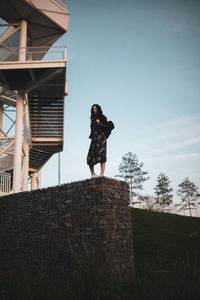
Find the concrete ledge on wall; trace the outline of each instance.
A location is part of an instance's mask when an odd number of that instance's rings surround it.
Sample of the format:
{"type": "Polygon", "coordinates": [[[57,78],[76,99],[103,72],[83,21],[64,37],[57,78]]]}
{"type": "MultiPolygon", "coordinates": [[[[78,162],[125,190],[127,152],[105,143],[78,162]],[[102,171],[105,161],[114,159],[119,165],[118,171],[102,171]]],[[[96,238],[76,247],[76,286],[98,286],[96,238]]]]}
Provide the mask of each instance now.
{"type": "Polygon", "coordinates": [[[127,183],[113,179],[102,177],[96,178],[33,191],[9,195],[0,198],[0,214],[1,218],[0,237],[0,249],[1,275],[8,273],[16,273],[27,268],[32,273],[38,273],[45,272],[49,274],[53,277],[66,277],[76,271],[78,265],[81,264],[85,257],[91,257],[93,254],[99,260],[108,262],[112,270],[118,270],[125,274],[134,270],[132,230],[129,203],[129,192],[127,183]]]}

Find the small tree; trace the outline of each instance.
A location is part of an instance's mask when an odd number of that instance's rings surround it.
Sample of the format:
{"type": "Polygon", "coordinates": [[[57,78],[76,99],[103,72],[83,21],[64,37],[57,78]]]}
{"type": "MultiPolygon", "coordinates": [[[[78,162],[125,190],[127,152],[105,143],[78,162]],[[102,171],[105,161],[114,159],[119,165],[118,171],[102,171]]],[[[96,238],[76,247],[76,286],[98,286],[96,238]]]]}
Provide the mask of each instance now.
{"type": "Polygon", "coordinates": [[[142,195],[138,198],[142,201],[143,205],[143,209],[144,208],[151,211],[154,210],[155,201],[155,197],[150,195],[142,195]]]}
{"type": "Polygon", "coordinates": [[[198,189],[198,188],[192,181],[191,182],[187,176],[178,186],[177,194],[181,199],[181,203],[183,208],[185,208],[187,206],[189,207],[190,215],[191,217],[192,215],[191,210],[191,206],[195,206],[195,204],[197,204],[199,198],[198,189]]]}
{"type": "Polygon", "coordinates": [[[173,194],[171,193],[173,190],[170,186],[169,188],[170,181],[168,177],[165,174],[161,173],[160,173],[157,179],[157,184],[155,188],[154,188],[156,196],[155,198],[156,200],[156,204],[158,204],[164,211],[165,206],[171,204],[173,200],[173,194]]]}
{"type": "Polygon", "coordinates": [[[129,152],[122,157],[122,161],[119,166],[118,170],[120,174],[115,176],[118,177],[122,178],[127,182],[128,182],[130,190],[130,201],[132,205],[133,203],[133,199],[134,195],[135,197],[139,195],[136,191],[138,190],[142,190],[143,188],[143,184],[147,179],[148,181],[149,177],[144,177],[149,173],[147,171],[143,171],[142,169],[143,167],[143,163],[139,163],[138,159],[136,154],[132,154],[132,152],[129,152]]]}

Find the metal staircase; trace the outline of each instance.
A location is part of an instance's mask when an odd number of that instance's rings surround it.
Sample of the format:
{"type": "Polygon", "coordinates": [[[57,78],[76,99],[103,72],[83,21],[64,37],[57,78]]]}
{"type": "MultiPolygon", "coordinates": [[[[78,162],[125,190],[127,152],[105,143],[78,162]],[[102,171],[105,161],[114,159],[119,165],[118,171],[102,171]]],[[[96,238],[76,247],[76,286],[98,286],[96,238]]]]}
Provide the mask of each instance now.
{"type": "Polygon", "coordinates": [[[0,38],[0,171],[11,173],[14,192],[19,192],[28,189],[28,175],[34,175],[40,171],[43,166],[53,154],[62,151],[63,147],[64,117],[64,98],[67,94],[66,67],[66,47],[52,47],[53,43],[56,41],[67,31],[69,19],[69,14],[66,8],[65,2],[61,0],[0,0],[0,16],[3,21],[1,25],[5,28],[0,38]],[[11,136],[3,130],[3,117],[8,116],[6,111],[9,107],[16,108],[16,120],[12,120],[15,127],[15,137],[11,136]]]}

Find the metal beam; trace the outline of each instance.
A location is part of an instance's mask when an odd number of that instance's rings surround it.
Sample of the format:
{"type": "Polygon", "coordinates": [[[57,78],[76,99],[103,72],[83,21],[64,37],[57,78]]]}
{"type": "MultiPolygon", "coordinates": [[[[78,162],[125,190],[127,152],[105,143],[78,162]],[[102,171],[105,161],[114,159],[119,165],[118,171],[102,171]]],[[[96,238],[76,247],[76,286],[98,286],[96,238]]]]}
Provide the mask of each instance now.
{"type": "Polygon", "coordinates": [[[34,74],[33,69],[29,69],[29,72],[33,82],[35,83],[36,82],[36,78],[34,74]]]}
{"type": "Polygon", "coordinates": [[[0,38],[0,45],[1,45],[13,35],[21,28],[19,27],[15,28],[9,27],[8,29],[7,27],[7,31],[6,29],[0,38]]]}
{"type": "MultiPolygon", "coordinates": [[[[14,137],[9,137],[5,136],[7,137],[0,137],[0,140],[11,140],[16,138],[14,137]]],[[[0,129],[0,131],[1,131],[1,130],[0,129]]]]}
{"type": "Polygon", "coordinates": [[[6,151],[5,154],[12,155],[14,155],[14,152],[10,152],[6,151]]]}
{"type": "Polygon", "coordinates": [[[50,138],[46,137],[46,138],[39,137],[37,138],[32,138],[32,141],[35,142],[62,142],[63,140],[63,138],[60,138],[54,137],[55,138],[51,137],[53,138],[49,137],[50,138]]]}
{"type": "Polygon", "coordinates": [[[2,98],[10,101],[16,103],[16,100],[10,97],[3,95],[0,96],[2,98]]]}
{"type": "Polygon", "coordinates": [[[5,114],[7,118],[14,123],[15,122],[4,110],[4,116],[5,114]]]}
{"type": "Polygon", "coordinates": [[[52,72],[52,70],[50,70],[44,74],[44,75],[39,78],[38,79],[34,84],[31,84],[27,89],[26,87],[25,93],[28,93],[33,90],[42,85],[56,76],[62,72],[62,69],[59,68],[52,72]]]}
{"type": "Polygon", "coordinates": [[[4,24],[0,24],[0,27],[4,27],[13,26],[20,26],[20,23],[6,23],[4,24]]]}
{"type": "Polygon", "coordinates": [[[4,136],[7,137],[6,133],[0,128],[0,132],[3,133],[4,136]]]}
{"type": "Polygon", "coordinates": [[[6,152],[14,143],[16,141],[12,141],[9,145],[0,152],[0,156],[6,152]]]}

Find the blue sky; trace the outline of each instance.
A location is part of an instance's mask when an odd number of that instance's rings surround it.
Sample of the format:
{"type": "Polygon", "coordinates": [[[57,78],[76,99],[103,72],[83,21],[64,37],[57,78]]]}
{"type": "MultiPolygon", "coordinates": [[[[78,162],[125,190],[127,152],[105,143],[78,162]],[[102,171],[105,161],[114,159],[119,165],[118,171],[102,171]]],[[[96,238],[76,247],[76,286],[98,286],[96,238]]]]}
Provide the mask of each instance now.
{"type": "MultiPolygon", "coordinates": [[[[66,99],[65,114],[65,137],[64,150],[61,154],[61,182],[63,183],[90,177],[86,159],[89,143],[89,121],[91,104],[96,103],[101,105],[106,116],[114,122],[115,128],[108,142],[108,160],[105,175],[111,177],[117,174],[121,158],[124,154],[130,151],[137,154],[139,161],[144,162],[144,169],[149,172],[150,179],[144,186],[143,194],[153,194],[153,187],[160,172],[164,172],[171,180],[171,186],[176,190],[179,183],[187,176],[200,187],[200,180],[200,58],[200,1],[173,1],[109,0],[97,1],[93,0],[79,1],[69,0],[66,4],[71,15],[68,33],[58,41],[58,45],[67,45],[68,55],[68,65],[67,76],[69,83],[69,95],[66,99]]],[[[57,154],[44,167],[42,174],[42,186],[57,185],[57,154]]]]}
{"type": "MultiPolygon", "coordinates": [[[[200,1],[172,0],[84,0],[69,0],[66,5],[71,15],[68,32],[55,44],[67,46],[68,57],[67,76],[69,84],[69,95],[66,99],[65,106],[65,133],[64,150],[61,154],[61,183],[85,179],[90,177],[86,159],[90,141],[88,138],[90,131],[89,117],[92,104],[97,103],[101,105],[105,115],[114,122],[115,128],[108,142],[108,159],[105,175],[113,178],[118,172],[118,167],[124,154],[130,151],[137,154],[139,161],[144,163],[144,169],[149,172],[150,180],[144,184],[143,194],[153,194],[153,187],[160,172],[164,172],[171,180],[171,186],[176,190],[179,183],[187,176],[196,184],[200,186],[200,76],[200,1]]],[[[54,155],[42,170],[42,188],[58,184],[57,167],[58,155],[54,155]]]]}

